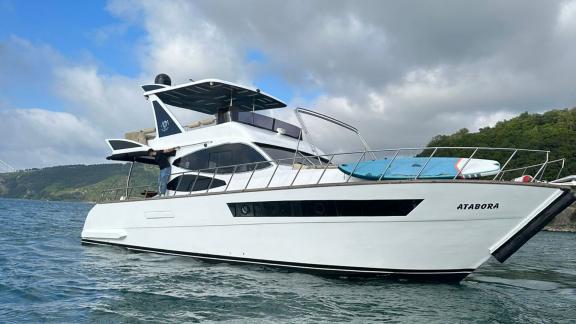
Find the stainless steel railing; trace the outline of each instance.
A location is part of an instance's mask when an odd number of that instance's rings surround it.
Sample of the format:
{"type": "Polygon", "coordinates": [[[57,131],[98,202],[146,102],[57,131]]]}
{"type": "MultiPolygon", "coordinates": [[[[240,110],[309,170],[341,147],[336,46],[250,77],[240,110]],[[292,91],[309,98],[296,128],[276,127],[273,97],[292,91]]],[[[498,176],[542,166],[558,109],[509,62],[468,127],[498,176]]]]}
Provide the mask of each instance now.
{"type": "Polygon", "coordinates": [[[494,180],[503,180],[503,176],[508,173],[522,170],[521,176],[526,175],[528,169],[538,168],[538,170],[534,176],[532,181],[538,181],[542,180],[544,172],[547,166],[555,164],[560,164],[559,170],[554,180],[558,179],[565,165],[565,158],[561,158],[563,159],[558,159],[542,163],[510,169],[505,170],[501,170],[494,178],[494,180]]]}
{"type": "MultiPolygon", "coordinates": [[[[223,166],[173,173],[171,177],[179,179],[174,190],[170,190],[170,195],[191,195],[210,192],[215,179],[223,180],[227,180],[225,188],[218,187],[217,193],[224,193],[229,192],[231,181],[240,174],[249,174],[245,185],[240,189],[231,189],[235,191],[244,191],[248,189],[257,171],[269,170],[270,166],[274,168],[269,177],[259,189],[268,189],[277,175],[280,166],[292,166],[292,170],[296,170],[291,180],[283,185],[288,187],[299,186],[296,182],[303,169],[314,170],[322,170],[317,180],[307,182],[306,186],[320,185],[328,169],[336,168],[335,160],[347,161],[351,166],[350,156],[360,156],[353,159],[353,170],[341,181],[334,181],[334,183],[343,182],[350,182],[359,165],[370,156],[372,160],[376,160],[378,155],[391,159],[383,169],[377,181],[385,181],[384,177],[398,158],[408,156],[426,158],[425,162],[413,178],[405,181],[412,181],[422,179],[422,175],[432,159],[439,156],[444,152],[453,155],[455,151],[472,151],[464,164],[451,180],[458,181],[469,162],[475,157],[483,153],[500,153],[499,159],[506,161],[497,173],[489,180],[498,181],[510,180],[515,174],[532,175],[531,181],[542,181],[547,166],[559,164],[559,170],[554,180],[560,177],[566,159],[549,160],[549,151],[511,148],[471,147],[425,147],[423,148],[406,148],[375,150],[369,150],[308,156],[308,160],[300,159],[296,164],[293,158],[270,160],[223,166]],[[542,163],[523,166],[513,165],[519,154],[537,154],[542,155],[542,163]],[[181,183],[185,175],[194,175],[194,181],[188,190],[182,192],[181,183]],[[198,189],[197,184],[199,177],[210,177],[210,182],[206,188],[198,189]],[[216,178],[220,176],[229,175],[226,179],[216,178]],[[325,162],[316,164],[311,163],[316,160],[325,162]],[[427,151],[433,151],[428,155],[423,155],[427,151]],[[262,168],[257,168],[265,164],[269,165],[262,168]]],[[[107,201],[145,199],[151,198],[156,188],[156,184],[151,185],[113,188],[103,191],[100,197],[100,202],[107,201]],[[140,191],[136,196],[135,191],[140,191]]],[[[355,178],[354,181],[371,181],[355,178]]]]}

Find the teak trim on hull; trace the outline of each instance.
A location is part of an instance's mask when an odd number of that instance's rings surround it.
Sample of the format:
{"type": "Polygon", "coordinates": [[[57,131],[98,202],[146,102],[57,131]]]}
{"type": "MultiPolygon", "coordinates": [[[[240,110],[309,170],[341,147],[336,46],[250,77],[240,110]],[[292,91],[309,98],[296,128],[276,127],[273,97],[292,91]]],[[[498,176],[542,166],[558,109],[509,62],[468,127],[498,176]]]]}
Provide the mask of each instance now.
{"type": "Polygon", "coordinates": [[[115,246],[137,251],[149,252],[190,257],[198,259],[244,264],[252,264],[293,269],[299,271],[327,275],[358,277],[383,277],[395,279],[408,279],[418,281],[451,282],[459,282],[475,270],[474,269],[426,270],[398,269],[371,268],[313,264],[289,262],[236,257],[207,254],[179,251],[137,246],[87,239],[82,239],[82,244],[90,244],[115,246]]]}

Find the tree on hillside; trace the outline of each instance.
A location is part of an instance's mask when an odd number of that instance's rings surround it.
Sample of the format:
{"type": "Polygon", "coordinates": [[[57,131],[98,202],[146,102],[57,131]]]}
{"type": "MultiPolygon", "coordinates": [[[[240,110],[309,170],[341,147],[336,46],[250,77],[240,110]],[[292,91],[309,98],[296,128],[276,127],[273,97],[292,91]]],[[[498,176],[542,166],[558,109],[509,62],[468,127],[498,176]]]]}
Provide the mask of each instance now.
{"type": "MultiPolygon", "coordinates": [[[[461,129],[452,135],[438,135],[432,138],[427,146],[446,146],[451,147],[460,146],[503,147],[546,150],[550,151],[550,160],[566,158],[566,163],[562,175],[576,174],[576,107],[571,109],[555,110],[549,111],[542,114],[530,114],[526,112],[512,119],[498,122],[495,126],[482,128],[477,132],[471,133],[465,128],[461,129]]],[[[541,154],[533,154],[523,153],[517,155],[509,168],[541,163],[545,160],[541,154]]],[[[497,154],[486,152],[481,152],[474,157],[497,159],[503,164],[511,152],[497,154]]],[[[445,156],[467,156],[461,151],[452,150],[439,153],[445,156]]],[[[545,177],[555,177],[559,168],[550,166],[545,177]]]]}

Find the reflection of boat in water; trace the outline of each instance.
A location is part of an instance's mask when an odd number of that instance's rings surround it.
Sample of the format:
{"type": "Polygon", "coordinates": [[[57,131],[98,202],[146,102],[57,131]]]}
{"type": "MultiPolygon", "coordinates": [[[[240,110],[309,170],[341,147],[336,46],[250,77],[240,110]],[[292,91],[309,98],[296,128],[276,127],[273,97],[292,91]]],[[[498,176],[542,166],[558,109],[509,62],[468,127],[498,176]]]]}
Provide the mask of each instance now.
{"type": "Polygon", "coordinates": [[[146,188],[124,187],[103,192],[101,201],[88,214],[82,234],[83,243],[116,245],[131,249],[188,256],[205,259],[279,266],[303,270],[349,275],[374,275],[459,281],[486,261],[492,255],[502,263],[575,199],[569,188],[534,181],[523,183],[503,180],[521,168],[511,169],[515,156],[524,152],[544,155],[545,159],[540,165],[524,167],[523,172],[540,180],[550,162],[546,151],[512,149],[454,148],[371,150],[355,128],[342,122],[309,110],[296,109],[302,128],[255,112],[260,110],[284,108],[285,104],[261,91],[214,79],[170,86],[169,82],[144,86],[144,95],[151,103],[156,123],[154,139],[143,132],[132,134],[129,139],[110,139],[111,160],[154,163],[147,151],[178,147],[182,147],[171,160],[173,167],[166,197],[148,197],[146,188]],[[311,130],[304,125],[303,115],[317,117],[357,133],[365,147],[357,152],[326,154],[308,140],[311,130]],[[185,127],[178,122],[166,105],[215,115],[215,119],[185,127]],[[467,153],[464,158],[450,159],[440,153],[445,149],[467,153]],[[496,152],[501,162],[474,158],[486,152],[496,152]]]}

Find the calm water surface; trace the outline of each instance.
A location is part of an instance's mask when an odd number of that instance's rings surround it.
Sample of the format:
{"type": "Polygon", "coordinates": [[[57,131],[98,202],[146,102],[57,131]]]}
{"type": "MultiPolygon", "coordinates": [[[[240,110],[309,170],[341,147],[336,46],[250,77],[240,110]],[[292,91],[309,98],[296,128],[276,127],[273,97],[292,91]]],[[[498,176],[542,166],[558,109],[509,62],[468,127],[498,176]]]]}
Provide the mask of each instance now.
{"type": "Polygon", "coordinates": [[[119,248],[81,245],[79,236],[84,218],[92,205],[87,204],[0,199],[0,323],[19,322],[207,322],[226,321],[234,323],[305,322],[452,322],[549,323],[576,322],[576,233],[540,233],[503,265],[491,261],[460,284],[429,284],[393,282],[381,280],[345,280],[270,269],[264,267],[206,263],[189,258],[130,252],[119,248]]]}

